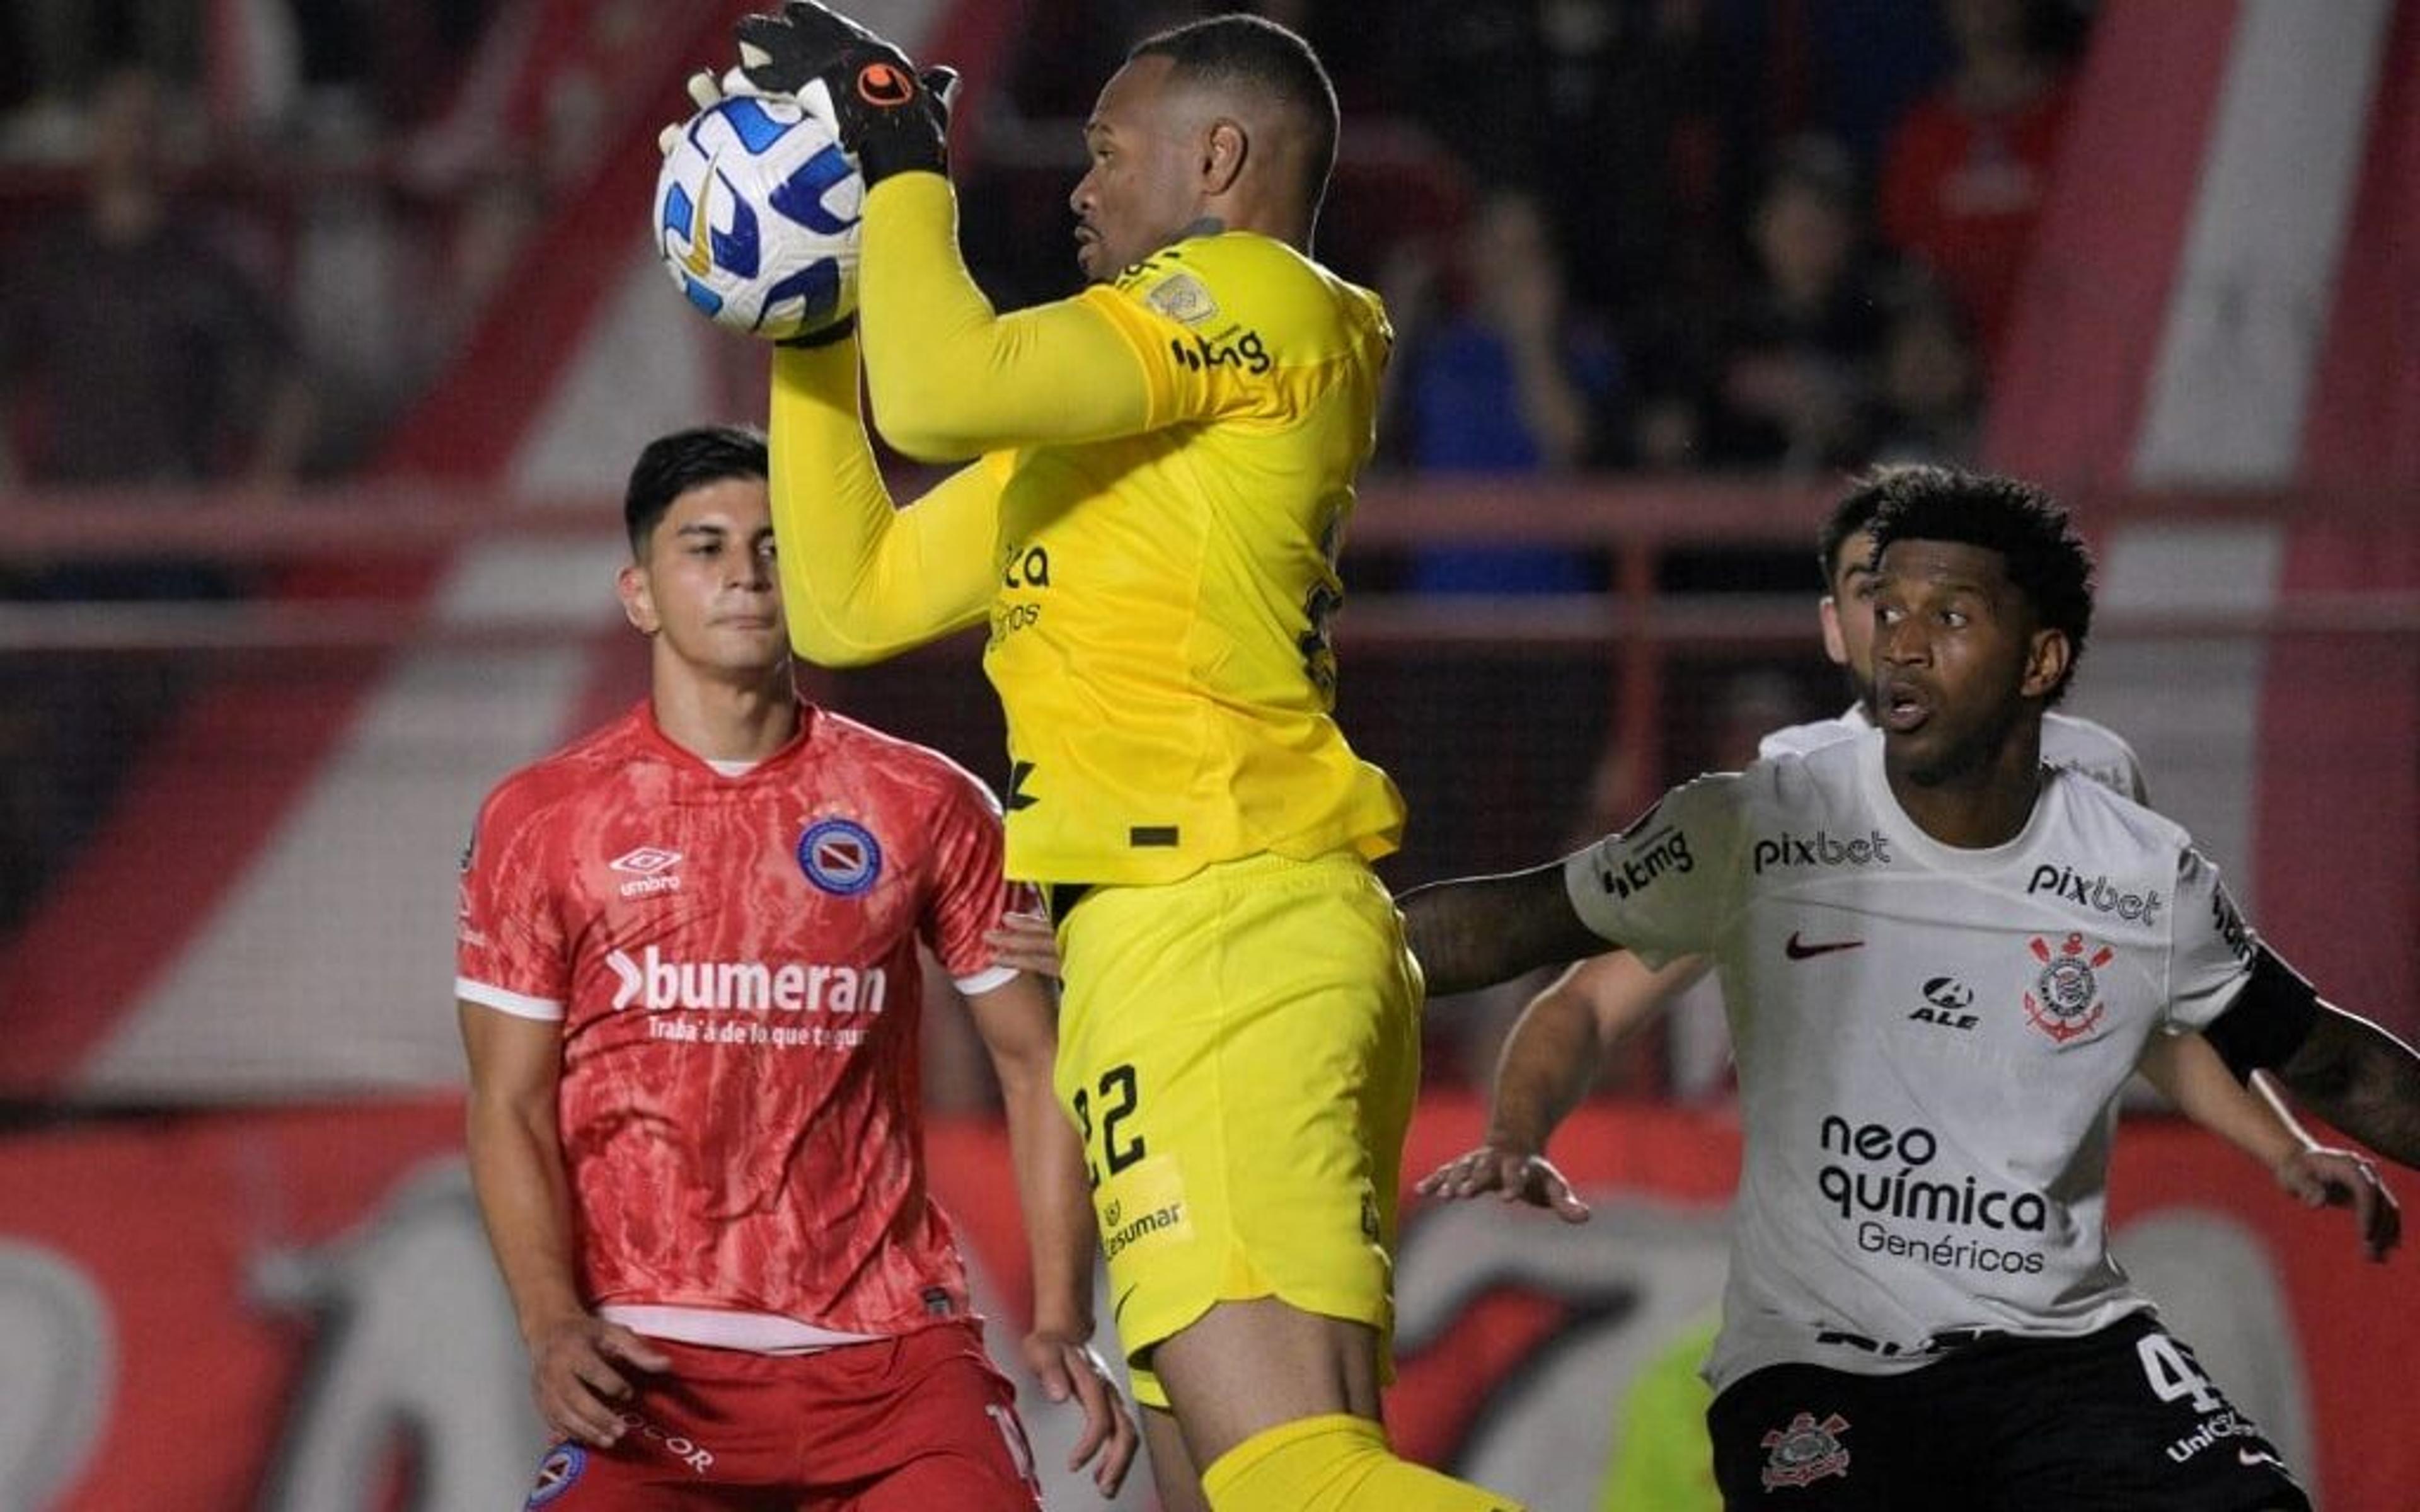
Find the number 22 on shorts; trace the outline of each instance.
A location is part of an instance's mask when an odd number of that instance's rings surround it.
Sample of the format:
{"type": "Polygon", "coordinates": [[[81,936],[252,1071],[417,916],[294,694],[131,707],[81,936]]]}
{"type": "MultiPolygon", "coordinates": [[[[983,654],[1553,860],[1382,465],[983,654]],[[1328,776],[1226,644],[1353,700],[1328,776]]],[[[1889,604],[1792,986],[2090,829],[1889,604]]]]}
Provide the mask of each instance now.
{"type": "Polygon", "coordinates": [[[1149,1153],[1144,1138],[1123,1128],[1138,1109],[1140,1093],[1136,1067],[1128,1062],[1108,1068],[1099,1077],[1095,1088],[1078,1088],[1071,1101],[1086,1152],[1090,1183],[1096,1190],[1103,1180],[1103,1161],[1112,1178],[1143,1159],[1149,1153]],[[1100,1114],[1096,1160],[1094,1114],[1096,1106],[1100,1114]]]}

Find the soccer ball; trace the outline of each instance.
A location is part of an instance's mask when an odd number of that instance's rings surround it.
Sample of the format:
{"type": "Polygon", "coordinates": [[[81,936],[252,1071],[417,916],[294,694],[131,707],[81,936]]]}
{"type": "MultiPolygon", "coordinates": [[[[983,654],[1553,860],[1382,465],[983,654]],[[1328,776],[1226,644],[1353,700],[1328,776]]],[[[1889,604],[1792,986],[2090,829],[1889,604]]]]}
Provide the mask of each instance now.
{"type": "Polygon", "coordinates": [[[695,307],[724,327],[779,341],[828,327],[852,314],[856,301],[861,181],[827,125],[789,99],[737,94],[702,110],[685,124],[663,160],[654,197],[657,249],[670,276],[695,307]]]}

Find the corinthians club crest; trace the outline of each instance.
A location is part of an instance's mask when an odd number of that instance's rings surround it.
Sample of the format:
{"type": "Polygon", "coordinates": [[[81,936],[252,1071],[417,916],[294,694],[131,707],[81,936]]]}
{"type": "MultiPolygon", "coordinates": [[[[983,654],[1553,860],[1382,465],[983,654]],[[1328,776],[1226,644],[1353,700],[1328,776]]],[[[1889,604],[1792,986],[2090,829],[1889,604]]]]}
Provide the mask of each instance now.
{"type": "Polygon", "coordinates": [[[2105,1006],[2099,998],[2096,972],[2113,960],[2115,951],[2105,944],[2089,949],[2081,933],[2069,933],[2055,950],[2041,936],[2031,939],[2030,950],[2043,965],[2033,991],[2023,995],[2029,1021],[2061,1045],[2092,1031],[2103,1016],[2105,1006]]]}
{"type": "Polygon", "coordinates": [[[1846,1418],[1835,1412],[1819,1421],[1811,1412],[1797,1412],[1786,1427],[1764,1433],[1760,1443],[1768,1450],[1768,1458],[1760,1477],[1766,1491],[1787,1487],[1803,1487],[1829,1475],[1846,1476],[1852,1457],[1838,1436],[1852,1426],[1846,1418]]]}

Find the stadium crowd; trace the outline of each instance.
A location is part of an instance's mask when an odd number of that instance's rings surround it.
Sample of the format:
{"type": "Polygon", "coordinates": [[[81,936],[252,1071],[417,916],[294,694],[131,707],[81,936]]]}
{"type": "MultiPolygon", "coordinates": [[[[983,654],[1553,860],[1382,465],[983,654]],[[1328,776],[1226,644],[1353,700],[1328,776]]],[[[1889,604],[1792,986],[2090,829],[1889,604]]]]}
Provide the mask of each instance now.
{"type": "MultiPolygon", "coordinates": [[[[1745,473],[1822,482],[1871,460],[1964,461],[2057,136],[2065,75],[2084,43],[2091,7],[2077,0],[1536,0],[1486,6],[1393,0],[1379,25],[1362,6],[1265,0],[1258,8],[1306,32],[1331,65],[1351,129],[1320,235],[1324,259],[1387,296],[1398,336],[1376,466],[1394,474],[1745,473]]],[[[393,8],[312,0],[247,8],[129,3],[11,6],[0,24],[0,463],[12,493],[306,485],[357,477],[458,355],[512,262],[613,138],[592,128],[650,39],[645,5],[486,0],[393,8]],[[88,394],[143,395],[100,413],[88,394]]],[[[1071,291],[1065,193],[1091,91],[1136,35],[1219,7],[1119,0],[1033,0],[1005,66],[971,94],[976,144],[961,173],[972,270],[1003,307],[1071,291]]],[[[196,671],[177,655],[114,653],[63,665],[9,656],[0,751],[13,776],[0,838],[22,861],[0,889],[0,930],[20,918],[108,808],[116,784],[196,671]]],[[[1606,564],[1583,550],[1482,545],[1356,558],[1354,588],[1436,594],[1572,593],[1604,586],[1606,564]]],[[[101,567],[0,562],[0,597],[26,600],[185,600],[245,594],[255,576],[213,563],[146,560],[101,567]]],[[[1737,578],[1762,588],[1805,586],[1797,552],[1737,578]]],[[[1751,725],[1776,699],[1770,678],[1734,690],[1751,725]]]]}

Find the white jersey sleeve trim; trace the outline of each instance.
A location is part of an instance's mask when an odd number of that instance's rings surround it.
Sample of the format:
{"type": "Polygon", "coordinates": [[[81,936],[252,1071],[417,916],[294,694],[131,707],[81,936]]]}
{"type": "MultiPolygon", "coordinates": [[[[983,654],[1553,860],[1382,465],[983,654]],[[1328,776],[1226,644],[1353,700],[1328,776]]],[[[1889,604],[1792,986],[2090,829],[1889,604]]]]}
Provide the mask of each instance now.
{"type": "Polygon", "coordinates": [[[564,1016],[564,1006],[559,1002],[515,993],[493,985],[458,977],[455,983],[456,997],[520,1018],[542,1021],[560,1021],[564,1016]]]}
{"type": "Polygon", "coordinates": [[[970,997],[995,990],[1004,985],[1018,974],[1017,968],[1002,965],[996,965],[965,977],[954,977],[952,981],[961,995],[970,997]]]}

